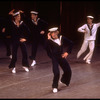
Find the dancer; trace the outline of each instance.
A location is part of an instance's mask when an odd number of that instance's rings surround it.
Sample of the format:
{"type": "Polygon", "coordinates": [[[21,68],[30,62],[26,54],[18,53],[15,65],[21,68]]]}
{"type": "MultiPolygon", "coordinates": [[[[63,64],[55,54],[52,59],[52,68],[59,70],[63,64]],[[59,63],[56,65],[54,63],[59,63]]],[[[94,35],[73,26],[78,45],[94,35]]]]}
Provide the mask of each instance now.
{"type": "Polygon", "coordinates": [[[0,28],[0,34],[1,38],[3,41],[6,47],[6,56],[7,56],[11,59],[12,59],[11,50],[11,46],[10,48],[11,41],[9,40],[11,40],[10,36],[7,35],[7,31],[6,28],[7,24],[7,20],[2,18],[0,20],[0,25],[1,23],[0,28]]]}
{"type": "Polygon", "coordinates": [[[93,21],[94,17],[92,16],[87,16],[87,24],[85,24],[82,26],[78,28],[78,32],[80,32],[84,33],[84,40],[82,46],[77,55],[77,58],[79,58],[87,49],[89,45],[89,53],[82,59],[85,60],[87,64],[91,64],[91,61],[93,54],[95,46],[95,43],[97,30],[100,25],[100,23],[93,23],[93,21]]]}
{"type": "Polygon", "coordinates": [[[61,82],[65,84],[67,86],[69,86],[71,78],[72,72],[69,64],[66,59],[69,54],[71,53],[73,45],[73,42],[68,39],[65,37],[59,34],[58,27],[56,27],[49,29],[48,38],[48,40],[46,42],[46,48],[48,56],[51,58],[53,67],[52,66],[53,74],[54,74],[52,86],[53,90],[53,94],[54,93],[58,92],[58,83],[60,76],[59,65],[60,65],[63,71],[63,76],[62,74],[61,82]],[[63,46],[66,44],[68,47],[67,49],[64,53],[63,49],[63,46]]]}
{"type": "Polygon", "coordinates": [[[18,47],[20,46],[22,53],[22,57],[23,55],[22,60],[22,65],[25,71],[28,72],[29,72],[29,65],[27,53],[25,41],[26,42],[28,37],[28,33],[30,36],[30,32],[28,28],[25,23],[21,20],[21,16],[19,11],[16,12],[15,10],[12,10],[9,14],[13,16],[14,20],[11,20],[9,24],[9,29],[10,27],[9,32],[11,36],[12,42],[12,58],[11,62],[9,66],[9,68],[12,68],[12,73],[16,73],[16,66],[15,66],[17,59],[17,55],[18,47]]]}
{"type": "Polygon", "coordinates": [[[30,29],[31,33],[31,38],[32,46],[30,60],[31,58],[32,62],[31,66],[34,66],[36,63],[36,56],[39,43],[43,43],[42,44],[44,47],[44,43],[46,35],[46,31],[48,26],[47,22],[46,22],[38,17],[38,12],[34,11],[32,11],[30,12],[31,16],[31,19],[27,21],[27,24],[30,29]]]}

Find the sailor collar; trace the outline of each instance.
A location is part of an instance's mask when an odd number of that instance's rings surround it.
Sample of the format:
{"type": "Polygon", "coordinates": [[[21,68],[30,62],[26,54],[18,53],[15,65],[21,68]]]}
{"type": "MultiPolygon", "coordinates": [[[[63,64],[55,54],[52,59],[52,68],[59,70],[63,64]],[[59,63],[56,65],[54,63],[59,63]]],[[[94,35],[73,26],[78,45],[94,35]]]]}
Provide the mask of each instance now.
{"type": "Polygon", "coordinates": [[[36,24],[40,19],[39,17],[36,22],[33,20],[31,21],[36,25],[38,24],[36,24]]]}
{"type": "Polygon", "coordinates": [[[61,34],[60,37],[58,39],[54,39],[50,38],[50,40],[56,43],[60,46],[61,46],[61,42],[62,36],[61,34]],[[59,41],[58,42],[58,40],[59,40],[59,41]]]}
{"type": "Polygon", "coordinates": [[[88,23],[87,25],[90,31],[90,36],[92,36],[92,29],[94,24],[92,22],[92,26],[90,27],[88,23]]]}
{"type": "MultiPolygon", "coordinates": [[[[13,23],[17,26],[16,22],[14,20],[13,23]]],[[[20,26],[23,22],[24,21],[20,21],[20,25],[19,23],[20,26]]]]}

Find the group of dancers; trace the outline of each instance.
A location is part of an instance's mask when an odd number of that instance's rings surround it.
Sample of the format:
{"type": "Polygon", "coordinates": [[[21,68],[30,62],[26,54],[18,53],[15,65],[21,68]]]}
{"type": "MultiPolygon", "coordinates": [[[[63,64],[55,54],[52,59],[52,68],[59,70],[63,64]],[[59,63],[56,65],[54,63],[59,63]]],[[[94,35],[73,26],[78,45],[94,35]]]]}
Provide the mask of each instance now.
{"type": "MultiPolygon", "coordinates": [[[[10,19],[8,22],[9,24],[1,29],[4,33],[6,30],[6,35],[10,37],[12,45],[12,50],[10,54],[8,55],[11,57],[11,61],[9,65],[9,68],[12,68],[12,73],[16,74],[16,67],[17,55],[18,47],[22,48],[21,49],[22,55],[22,65],[23,69],[27,72],[29,72],[29,68],[30,66],[28,60],[27,50],[26,45],[26,41],[31,40],[32,47],[31,56],[29,57],[32,61],[31,66],[37,65],[36,64],[36,55],[39,42],[43,42],[45,50],[46,50],[48,57],[50,57],[50,58],[52,62],[52,70],[54,75],[53,78],[52,89],[53,87],[53,93],[59,92],[58,91],[58,86],[60,75],[59,64],[63,71],[63,74],[61,78],[60,83],[62,83],[66,85],[67,86],[69,86],[71,78],[72,73],[71,68],[66,58],[71,54],[73,46],[73,42],[64,36],[62,36],[60,32],[58,27],[53,27],[49,29],[48,28],[48,23],[38,17],[38,12],[36,11],[30,11],[30,18],[27,18],[23,11],[19,10],[17,11],[16,12],[14,8],[13,10],[9,12],[10,19]],[[64,51],[64,45],[68,46],[67,47],[67,50],[64,51]],[[21,19],[22,17],[23,19],[23,20],[21,19]]],[[[77,29],[79,30],[77,31],[84,33],[84,40],[81,48],[77,54],[77,58],[79,58],[87,49],[89,45],[89,53],[85,56],[83,60],[85,60],[87,64],[91,64],[91,61],[95,46],[95,43],[97,30],[100,25],[100,23],[95,24],[93,21],[94,17],[92,16],[87,16],[87,24],[85,24],[77,29]]]]}

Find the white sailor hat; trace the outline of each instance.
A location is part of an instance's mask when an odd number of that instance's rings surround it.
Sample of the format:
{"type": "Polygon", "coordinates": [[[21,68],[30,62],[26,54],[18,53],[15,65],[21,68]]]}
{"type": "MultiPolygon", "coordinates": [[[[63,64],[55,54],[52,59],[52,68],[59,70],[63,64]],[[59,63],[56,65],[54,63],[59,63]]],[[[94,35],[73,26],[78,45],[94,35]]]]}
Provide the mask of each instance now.
{"type": "Polygon", "coordinates": [[[16,12],[12,15],[15,16],[19,14],[20,14],[19,10],[18,12],[16,12]]]}
{"type": "Polygon", "coordinates": [[[58,27],[54,27],[52,28],[51,28],[47,31],[53,32],[58,30],[58,27]]]}
{"type": "Polygon", "coordinates": [[[38,12],[34,11],[30,11],[31,14],[36,14],[37,16],[38,12]]]}
{"type": "Polygon", "coordinates": [[[93,16],[87,16],[87,18],[95,19],[94,18],[93,16]]]}

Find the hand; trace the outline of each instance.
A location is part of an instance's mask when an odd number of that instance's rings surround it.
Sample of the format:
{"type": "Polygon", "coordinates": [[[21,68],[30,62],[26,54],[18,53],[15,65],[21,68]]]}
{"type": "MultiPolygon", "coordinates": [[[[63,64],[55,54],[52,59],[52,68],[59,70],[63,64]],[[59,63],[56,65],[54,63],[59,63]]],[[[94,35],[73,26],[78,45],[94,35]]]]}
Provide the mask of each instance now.
{"type": "Polygon", "coordinates": [[[41,31],[40,34],[44,34],[45,32],[46,31],[41,31]]]}
{"type": "Polygon", "coordinates": [[[86,29],[85,31],[84,29],[84,33],[87,33],[86,29]]]}
{"type": "Polygon", "coordinates": [[[24,13],[24,11],[20,10],[19,11],[20,13],[24,13]]]}
{"type": "Polygon", "coordinates": [[[50,32],[47,34],[49,40],[51,37],[50,32]]]}
{"type": "Polygon", "coordinates": [[[68,53],[66,52],[62,54],[62,58],[66,58],[68,55],[68,53]]]}
{"type": "Polygon", "coordinates": [[[5,28],[3,28],[2,31],[3,34],[5,32],[5,28]]]}
{"type": "Polygon", "coordinates": [[[13,15],[15,13],[12,13],[16,10],[14,9],[10,11],[9,14],[9,15],[13,15]]]}
{"type": "Polygon", "coordinates": [[[20,41],[21,42],[25,42],[27,40],[25,38],[21,38],[20,41]]]}

